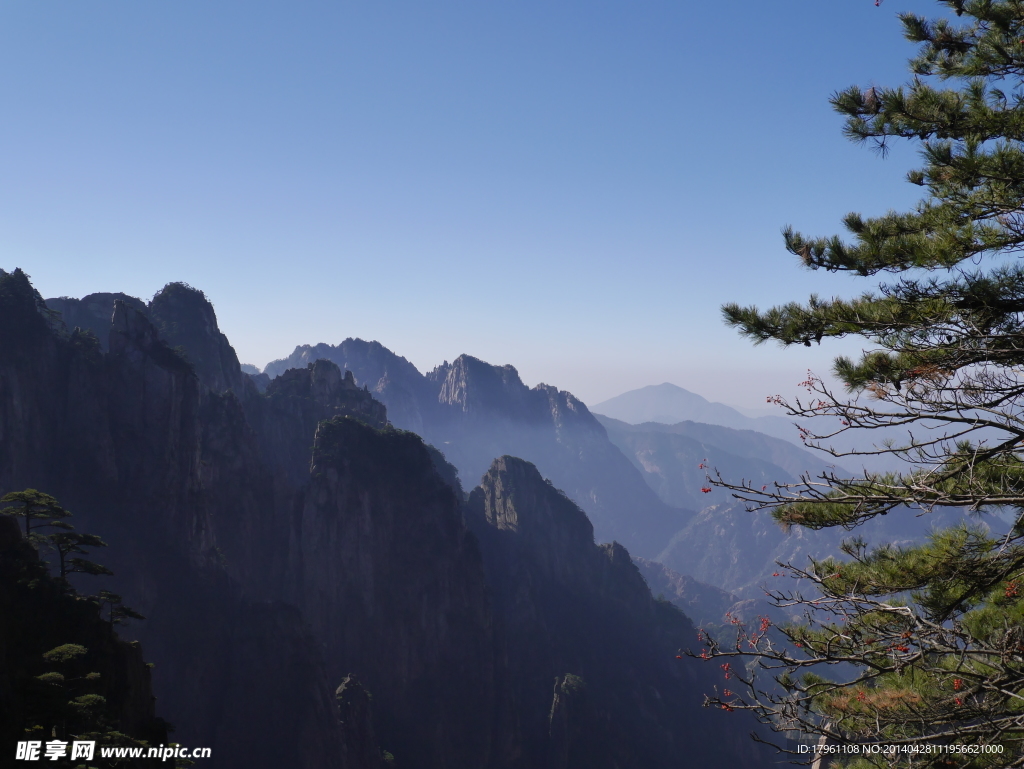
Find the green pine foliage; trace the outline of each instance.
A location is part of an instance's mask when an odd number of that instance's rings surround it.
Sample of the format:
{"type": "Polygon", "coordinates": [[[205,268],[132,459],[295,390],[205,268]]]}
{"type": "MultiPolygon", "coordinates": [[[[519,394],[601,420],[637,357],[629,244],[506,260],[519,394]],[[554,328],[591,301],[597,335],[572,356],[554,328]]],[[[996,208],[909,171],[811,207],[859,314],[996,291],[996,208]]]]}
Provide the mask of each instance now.
{"type": "Polygon", "coordinates": [[[61,519],[71,516],[69,512],[60,506],[56,499],[48,494],[30,488],[22,491],[8,493],[0,499],[0,513],[24,519],[25,533],[26,538],[32,541],[34,536],[31,530],[34,522],[37,529],[41,527],[60,527],[64,524],[61,519]]]}
{"type": "MultiPolygon", "coordinates": [[[[148,687],[149,673],[134,644],[126,644],[115,635],[114,624],[142,616],[122,604],[120,596],[102,590],[98,596],[80,595],[66,579],[69,573],[110,574],[106,569],[84,559],[68,558],[68,554],[103,542],[93,535],[75,535],[64,519],[69,515],[51,496],[31,489],[6,495],[3,501],[9,504],[0,518],[0,688],[5,694],[0,700],[0,740],[11,749],[19,740],[94,740],[98,746],[143,746],[167,742],[167,724],[152,714],[151,706],[137,702],[139,687],[148,687]],[[50,520],[49,516],[34,517],[29,536],[20,533],[15,520],[26,517],[22,513],[45,508],[51,516],[56,509],[64,511],[56,534],[39,534],[40,520],[50,520]],[[66,549],[59,576],[51,574],[39,551],[57,547],[66,549]],[[71,548],[50,538],[73,535],[71,548]]],[[[160,759],[124,760],[100,760],[98,749],[91,766],[156,766],[160,759]]],[[[69,758],[47,764],[71,767],[69,758]]]]}
{"type": "Polygon", "coordinates": [[[65,520],[72,515],[50,495],[31,488],[9,493],[0,498],[0,513],[24,519],[26,540],[38,548],[50,551],[56,555],[59,581],[70,587],[67,576],[75,572],[95,576],[112,574],[108,568],[80,556],[89,555],[89,549],[107,546],[99,536],[74,531],[74,526],[65,520]],[[57,529],[57,532],[39,533],[41,528],[57,529]],[[36,531],[32,531],[34,521],[36,531]]]}
{"type": "Polygon", "coordinates": [[[919,46],[910,82],[898,88],[850,88],[833,95],[832,106],[846,117],[845,134],[884,153],[893,141],[907,140],[919,146],[923,164],[907,176],[925,195],[914,210],[869,218],[850,213],[843,221],[849,236],[816,238],[785,228],[785,246],[806,268],[853,273],[878,283],[854,300],[816,297],[767,309],[725,305],[724,320],[756,343],[811,344],[833,337],[859,336],[868,346],[859,359],[837,358],[833,370],[848,392],[836,395],[820,377],[808,376],[801,399],[773,399],[796,417],[815,417],[802,432],[807,444],[840,455],[832,440],[850,430],[897,429],[906,439],[879,443],[876,450],[907,460],[907,471],[846,478],[830,473],[769,489],[723,483],[755,509],[769,509],[783,526],[854,528],[878,515],[926,513],[943,506],[977,513],[1009,513],[1016,523],[1001,537],[979,523],[936,532],[921,546],[871,548],[859,537],[846,541],[843,556],[784,571],[816,589],[771,591],[777,604],[804,608],[807,621],[770,632],[737,627],[735,643],[709,638],[702,656],[757,661],[750,668],[722,666],[732,685],[707,701],[726,710],[749,709],[780,732],[800,732],[810,743],[845,747],[838,760],[844,766],[1024,767],[1024,368],[1024,146],[1024,2],[1004,0],[943,0],[936,20],[901,13],[906,38],[919,46]],[[898,746],[897,753],[866,752],[881,745],[898,746]]]}

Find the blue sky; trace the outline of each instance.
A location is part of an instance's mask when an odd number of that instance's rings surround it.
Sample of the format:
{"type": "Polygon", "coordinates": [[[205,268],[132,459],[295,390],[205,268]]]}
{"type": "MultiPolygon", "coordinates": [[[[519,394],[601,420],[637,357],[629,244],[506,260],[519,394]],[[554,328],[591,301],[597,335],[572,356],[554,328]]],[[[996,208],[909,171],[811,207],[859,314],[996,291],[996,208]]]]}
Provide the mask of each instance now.
{"type": "Polygon", "coordinates": [[[780,228],[788,222],[811,234],[832,234],[850,209],[872,214],[913,204],[919,190],[902,180],[915,158],[912,148],[898,148],[887,160],[844,140],[827,96],[846,85],[903,83],[912,47],[901,39],[897,11],[937,12],[932,0],[790,0],[786,2],[486,2],[191,0],[18,0],[0,5],[0,267],[24,267],[45,297],[121,290],[147,299],[168,281],[183,280],[206,291],[242,361],[262,365],[303,343],[338,342],[349,335],[378,340],[425,370],[462,353],[517,366],[527,384],[552,383],[593,403],[635,387],[671,381],[713,399],[755,408],[772,392],[790,393],[809,366],[823,373],[831,356],[858,344],[796,350],[754,348],[720,323],[718,307],[727,300],[766,305],[818,293],[846,295],[868,287],[849,277],[803,272],[781,246],[780,228]]]}

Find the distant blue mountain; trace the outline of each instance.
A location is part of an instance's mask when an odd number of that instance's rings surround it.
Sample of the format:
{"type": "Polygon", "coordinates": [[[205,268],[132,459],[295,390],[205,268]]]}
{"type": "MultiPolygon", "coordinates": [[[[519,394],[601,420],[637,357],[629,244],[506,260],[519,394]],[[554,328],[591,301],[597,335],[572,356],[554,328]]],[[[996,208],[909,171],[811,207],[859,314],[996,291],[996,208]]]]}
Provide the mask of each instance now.
{"type": "Polygon", "coordinates": [[[792,483],[805,473],[815,476],[830,470],[848,474],[819,452],[810,452],[784,440],[753,431],[689,421],[671,425],[653,422],[633,425],[601,415],[595,416],[606,429],[609,438],[643,474],[646,481],[665,503],[677,507],[700,510],[709,506],[732,501],[731,491],[707,485],[707,474],[719,472],[730,482],[748,481],[757,486],[775,483],[792,483]]]}
{"type": "MultiPolygon", "coordinates": [[[[682,422],[695,422],[757,432],[787,441],[803,448],[794,419],[786,416],[747,416],[734,408],[718,402],[711,402],[701,396],[669,382],[630,391],[592,406],[591,412],[634,425],[649,423],[676,425],[682,422]]],[[[876,455],[874,447],[889,439],[899,443],[906,441],[906,432],[896,429],[883,429],[871,431],[855,430],[822,443],[846,450],[855,449],[862,453],[831,458],[827,453],[812,452],[827,464],[836,462],[858,473],[864,468],[874,471],[904,470],[908,466],[891,455],[876,455]]],[[[812,420],[802,420],[802,424],[812,429],[817,427],[824,435],[837,428],[835,417],[820,416],[812,420]]]]}
{"type": "Polygon", "coordinates": [[[664,383],[630,391],[592,406],[592,412],[635,425],[650,422],[673,424],[689,421],[755,431],[801,445],[793,420],[785,417],[768,416],[750,417],[727,405],[709,401],[703,397],[671,383],[664,383]]]}

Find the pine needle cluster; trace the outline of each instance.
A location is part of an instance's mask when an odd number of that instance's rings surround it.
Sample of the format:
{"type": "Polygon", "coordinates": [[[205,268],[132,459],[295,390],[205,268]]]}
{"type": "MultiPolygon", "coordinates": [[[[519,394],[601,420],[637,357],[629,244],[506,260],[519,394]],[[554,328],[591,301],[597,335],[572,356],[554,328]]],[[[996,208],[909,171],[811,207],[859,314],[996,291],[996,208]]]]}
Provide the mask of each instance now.
{"type": "MultiPolygon", "coordinates": [[[[915,209],[871,218],[852,213],[845,218],[846,237],[813,238],[786,227],[785,246],[805,268],[852,273],[879,283],[853,300],[817,297],[766,309],[725,305],[724,320],[756,343],[811,344],[833,337],[859,336],[867,345],[859,359],[838,357],[833,370],[848,392],[837,394],[819,377],[809,374],[799,399],[772,398],[794,417],[812,417],[801,430],[805,443],[838,456],[870,452],[904,459],[907,470],[848,478],[834,472],[768,488],[716,479],[755,509],[768,509],[783,526],[852,529],[880,515],[926,514],[940,508],[961,509],[980,516],[998,513],[1014,522],[998,537],[982,521],[936,532],[922,545],[870,547],[860,537],[846,541],[842,556],[787,569],[798,589],[768,591],[779,606],[803,608],[805,621],[771,631],[737,628],[735,644],[704,637],[703,657],[738,657],[723,668],[736,682],[707,700],[714,707],[750,710],[779,731],[799,734],[818,748],[834,745],[832,766],[1024,767],[1024,261],[1024,3],[1017,0],[943,0],[937,19],[901,14],[905,37],[918,47],[908,83],[896,88],[852,87],[833,95],[831,103],[846,118],[845,135],[885,153],[894,141],[907,140],[919,146],[922,164],[907,177],[925,193],[915,209]],[[833,446],[850,430],[880,430],[906,439],[881,441],[872,450],[842,451],[833,446]]],[[[814,756],[779,743],[809,763],[814,756]]]]}

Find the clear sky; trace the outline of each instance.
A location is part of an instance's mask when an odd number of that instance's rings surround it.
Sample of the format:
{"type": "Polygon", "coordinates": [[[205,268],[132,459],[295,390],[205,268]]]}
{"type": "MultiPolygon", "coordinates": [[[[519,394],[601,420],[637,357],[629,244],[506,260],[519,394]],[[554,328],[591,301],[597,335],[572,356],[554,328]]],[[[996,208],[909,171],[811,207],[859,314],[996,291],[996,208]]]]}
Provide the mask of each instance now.
{"type": "Polygon", "coordinates": [[[351,335],[379,341],[425,370],[462,353],[517,367],[527,384],[552,383],[592,403],[639,386],[670,381],[713,399],[756,408],[770,391],[790,394],[808,366],[823,373],[839,346],[793,350],[754,348],[720,323],[719,306],[728,300],[765,305],[819,293],[843,295],[869,287],[850,277],[803,272],[781,246],[780,228],[788,222],[811,234],[832,234],[850,209],[872,214],[913,204],[920,192],[902,179],[916,158],[909,146],[884,159],[845,140],[826,98],[847,85],[903,83],[912,46],[901,39],[897,11],[938,12],[932,0],[748,0],[744,2],[488,0],[298,0],[7,0],[0,9],[0,268],[24,267],[44,297],[119,290],[147,299],[168,281],[185,281],[206,291],[242,361],[261,366],[302,343],[337,342],[351,335]]]}

